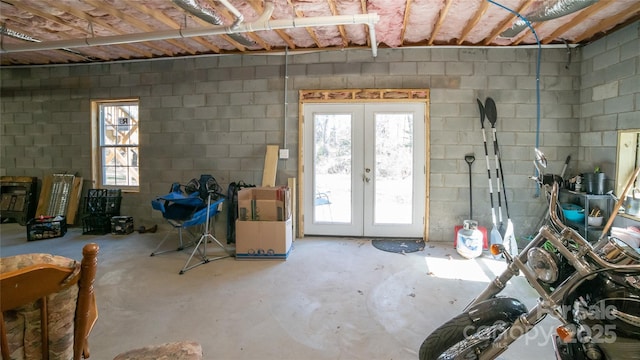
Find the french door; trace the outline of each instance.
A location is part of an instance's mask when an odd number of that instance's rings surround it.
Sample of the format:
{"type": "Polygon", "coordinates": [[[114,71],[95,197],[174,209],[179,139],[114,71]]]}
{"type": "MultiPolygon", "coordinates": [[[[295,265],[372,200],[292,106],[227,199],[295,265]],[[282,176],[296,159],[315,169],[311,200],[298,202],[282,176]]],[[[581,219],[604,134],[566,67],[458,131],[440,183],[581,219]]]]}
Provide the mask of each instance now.
{"type": "Polygon", "coordinates": [[[393,103],[305,104],[304,109],[304,232],[308,235],[391,237],[423,237],[425,206],[425,103],[409,103],[393,103]]]}

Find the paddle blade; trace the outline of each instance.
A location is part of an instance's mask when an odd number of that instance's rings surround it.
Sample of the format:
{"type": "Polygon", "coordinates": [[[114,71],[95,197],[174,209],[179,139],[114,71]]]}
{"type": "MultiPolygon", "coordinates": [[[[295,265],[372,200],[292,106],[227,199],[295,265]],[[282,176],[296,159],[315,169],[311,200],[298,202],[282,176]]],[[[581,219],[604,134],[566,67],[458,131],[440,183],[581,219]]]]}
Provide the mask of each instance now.
{"type": "Polygon", "coordinates": [[[488,97],[485,101],[484,110],[487,118],[492,125],[492,127],[495,127],[495,124],[497,120],[497,110],[495,102],[491,97],[488,97]]]}
{"type": "Polygon", "coordinates": [[[481,99],[477,99],[477,101],[479,108],[480,116],[480,120],[482,128],[484,128],[485,111],[483,103],[479,100],[481,99]]]}
{"type": "Polygon", "coordinates": [[[504,245],[508,252],[512,256],[516,256],[519,252],[517,243],[514,232],[514,227],[512,221],[509,219],[507,222],[507,226],[505,232],[504,241],[504,245]]]}

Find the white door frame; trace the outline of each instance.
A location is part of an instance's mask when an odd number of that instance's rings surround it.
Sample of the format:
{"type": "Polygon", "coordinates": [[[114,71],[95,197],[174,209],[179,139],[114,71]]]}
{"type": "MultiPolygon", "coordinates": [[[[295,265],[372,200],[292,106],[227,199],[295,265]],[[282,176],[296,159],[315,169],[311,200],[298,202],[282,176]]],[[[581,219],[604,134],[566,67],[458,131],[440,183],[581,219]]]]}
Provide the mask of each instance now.
{"type": "MultiPolygon", "coordinates": [[[[296,228],[298,237],[304,237],[305,233],[304,226],[305,220],[304,201],[314,201],[314,199],[305,200],[304,167],[305,146],[304,139],[305,118],[304,113],[304,105],[314,103],[366,103],[370,102],[379,103],[417,102],[424,104],[424,150],[424,164],[418,165],[423,167],[424,181],[424,189],[423,196],[424,202],[422,238],[427,241],[429,210],[429,163],[430,157],[429,134],[429,114],[428,110],[429,100],[429,89],[354,89],[350,90],[300,90],[299,105],[299,143],[297,191],[298,212],[296,228]]],[[[418,132],[414,135],[418,137],[418,132]]]]}

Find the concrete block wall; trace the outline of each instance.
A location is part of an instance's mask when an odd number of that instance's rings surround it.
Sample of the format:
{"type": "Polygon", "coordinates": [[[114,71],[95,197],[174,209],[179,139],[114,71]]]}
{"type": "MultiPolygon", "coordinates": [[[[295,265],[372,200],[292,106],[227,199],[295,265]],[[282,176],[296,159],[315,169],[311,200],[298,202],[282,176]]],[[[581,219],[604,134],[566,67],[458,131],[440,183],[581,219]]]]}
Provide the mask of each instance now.
{"type": "MultiPolygon", "coordinates": [[[[277,183],[285,184],[287,177],[297,177],[298,125],[298,91],[302,89],[339,88],[431,88],[429,148],[431,152],[429,240],[451,242],[454,227],[469,215],[468,167],[464,159],[465,154],[474,153],[473,177],[474,217],[484,226],[491,227],[488,187],[478,109],[476,98],[494,97],[498,106],[497,132],[502,154],[510,211],[518,236],[529,235],[541,212],[540,199],[535,197],[535,188],[528,178],[532,173],[533,147],[538,143],[552,160],[550,168],[559,172],[566,156],[576,152],[580,141],[581,79],[580,50],[574,50],[572,66],[566,69],[566,49],[546,49],[542,50],[540,137],[536,137],[536,49],[433,49],[380,49],[375,59],[368,50],[333,51],[302,54],[290,53],[287,62],[287,111],[285,115],[285,55],[217,56],[104,64],[0,69],[1,88],[0,111],[1,119],[0,174],[38,176],[59,172],[72,172],[89,179],[91,162],[90,135],[90,104],[92,100],[132,97],[140,98],[141,136],[141,184],[139,193],[125,194],[121,213],[134,216],[137,224],[161,223],[160,215],[151,209],[150,199],[167,192],[172,181],[185,182],[202,174],[213,174],[224,188],[232,181],[243,180],[248,183],[260,184],[266,145],[287,143],[291,159],[279,161],[277,183]]],[[[217,221],[217,233],[224,237],[224,220],[217,221]]]]}
{"type": "Polygon", "coordinates": [[[617,130],[632,129],[640,129],[640,22],[636,22],[582,49],[580,96],[580,108],[581,116],[579,142],[580,148],[578,173],[592,171],[597,165],[608,177],[608,188],[612,190],[616,169],[617,130]]]}

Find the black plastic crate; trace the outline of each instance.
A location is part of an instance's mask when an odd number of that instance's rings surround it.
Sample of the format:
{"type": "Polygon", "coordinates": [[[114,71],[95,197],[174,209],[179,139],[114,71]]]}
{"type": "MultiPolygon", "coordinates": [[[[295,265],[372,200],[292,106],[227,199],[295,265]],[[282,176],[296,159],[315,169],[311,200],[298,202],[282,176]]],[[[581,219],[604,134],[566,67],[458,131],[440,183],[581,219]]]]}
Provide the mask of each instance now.
{"type": "Polygon", "coordinates": [[[90,215],[83,217],[82,221],[83,227],[83,234],[96,235],[101,235],[108,234],[111,229],[111,216],[101,215],[90,215]]]}
{"type": "Polygon", "coordinates": [[[89,189],[87,195],[84,199],[83,212],[86,215],[101,215],[118,216],[120,213],[120,207],[122,198],[120,189],[89,189]]]}
{"type": "Polygon", "coordinates": [[[60,215],[55,217],[41,217],[32,219],[27,222],[27,240],[30,241],[47,239],[61,237],[65,235],[67,231],[67,225],[65,216],[60,215]]]}
{"type": "Polygon", "coordinates": [[[124,235],[132,233],[134,230],[134,224],[133,217],[127,216],[115,216],[111,218],[111,233],[115,235],[124,235]]]}

